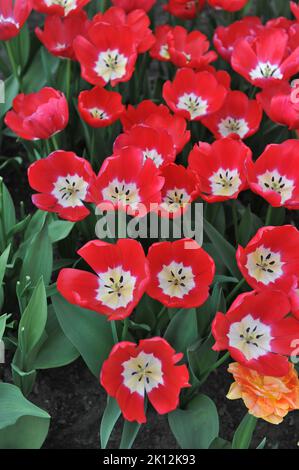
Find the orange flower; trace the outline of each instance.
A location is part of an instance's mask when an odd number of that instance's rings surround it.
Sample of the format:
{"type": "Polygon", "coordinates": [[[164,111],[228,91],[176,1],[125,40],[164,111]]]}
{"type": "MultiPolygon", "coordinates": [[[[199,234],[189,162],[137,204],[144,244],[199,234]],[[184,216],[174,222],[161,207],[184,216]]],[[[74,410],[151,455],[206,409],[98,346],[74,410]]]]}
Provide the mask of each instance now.
{"type": "Polygon", "coordinates": [[[242,398],[251,415],[260,418],[273,424],[277,424],[281,423],[288,412],[299,408],[299,382],[298,375],[293,364],[289,363],[289,371],[287,375],[282,377],[274,377],[261,375],[256,371],[248,368],[238,363],[230,363],[228,371],[233,374],[235,381],[231,386],[226,398],[233,399],[231,400],[242,398]]]}

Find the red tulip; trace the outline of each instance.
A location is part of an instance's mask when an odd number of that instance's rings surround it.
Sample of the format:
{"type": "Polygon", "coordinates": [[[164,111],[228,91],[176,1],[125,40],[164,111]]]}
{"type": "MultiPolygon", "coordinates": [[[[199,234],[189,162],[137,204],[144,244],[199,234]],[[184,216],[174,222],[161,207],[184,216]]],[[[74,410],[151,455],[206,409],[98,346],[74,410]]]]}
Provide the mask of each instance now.
{"type": "Polygon", "coordinates": [[[38,26],[35,30],[36,35],[43,44],[48,50],[53,55],[74,60],[76,60],[75,53],[73,47],[73,42],[76,37],[80,35],[86,36],[89,23],[87,15],[83,10],[76,15],[64,18],[57,15],[51,15],[46,17],[43,31],[38,26]]]}
{"type": "Polygon", "coordinates": [[[299,336],[299,321],[289,316],[291,306],[288,298],[283,292],[271,291],[257,293],[253,291],[239,296],[225,315],[218,311],[212,325],[212,332],[216,342],[212,349],[219,351],[227,349],[235,360],[249,368],[255,370],[264,375],[278,377],[287,374],[289,367],[287,356],[291,355],[294,348],[292,344],[299,336]]]}
{"type": "Polygon", "coordinates": [[[89,0],[33,0],[33,8],[39,12],[46,14],[53,15],[51,14],[62,16],[66,16],[76,14],[88,3],[91,1],[89,0]]]}
{"type": "Polygon", "coordinates": [[[153,244],[150,248],[148,254],[148,259],[150,271],[150,282],[147,288],[148,295],[159,301],[164,305],[171,308],[189,308],[201,306],[207,299],[209,294],[209,287],[213,280],[215,272],[215,265],[213,260],[194,240],[188,239],[181,239],[173,242],[161,242],[153,244]]]}
{"type": "Polygon", "coordinates": [[[0,5],[0,40],[5,41],[10,39],[18,35],[21,29],[28,18],[31,12],[32,8],[32,0],[1,0],[0,5]]]}
{"type": "Polygon", "coordinates": [[[79,157],[72,152],[66,152],[61,150],[53,152],[46,158],[41,159],[31,164],[28,170],[28,180],[31,187],[40,193],[32,196],[32,201],[39,209],[50,212],[56,212],[61,218],[75,222],[83,219],[89,214],[89,210],[84,206],[83,202],[90,202],[89,190],[92,182],[96,177],[88,161],[79,157]]]}
{"type": "Polygon", "coordinates": [[[83,91],[79,94],[78,101],[78,109],[82,118],[86,122],[92,127],[105,127],[110,125],[118,119],[119,119],[125,109],[121,101],[122,97],[119,93],[105,90],[104,88],[94,87],[94,89],[83,91]]]}
{"type": "Polygon", "coordinates": [[[183,355],[175,352],[165,339],[158,337],[154,337],[149,339],[141,340],[138,345],[127,341],[120,342],[114,346],[108,358],[103,365],[100,378],[101,384],[109,395],[116,399],[125,419],[129,421],[146,422],[144,407],[145,394],[159,414],[169,413],[177,408],[179,403],[179,395],[182,388],[189,387],[189,374],[186,365],[175,365],[181,360],[183,355]]]}
{"type": "Polygon", "coordinates": [[[50,87],[46,87],[35,93],[31,93],[26,95],[22,93],[16,96],[13,101],[13,109],[6,114],[5,119],[5,124],[20,137],[27,140],[47,139],[64,129],[68,125],[69,114],[67,101],[63,93],[50,87]]]}
{"type": "Polygon", "coordinates": [[[60,271],[57,281],[57,288],[61,295],[71,303],[107,316],[109,320],[117,320],[122,319],[130,315],[144,293],[149,277],[147,261],[141,244],[135,240],[129,239],[119,239],[115,245],[98,240],[90,241],[77,252],[96,273],[75,269],[65,268],[60,271]]]}

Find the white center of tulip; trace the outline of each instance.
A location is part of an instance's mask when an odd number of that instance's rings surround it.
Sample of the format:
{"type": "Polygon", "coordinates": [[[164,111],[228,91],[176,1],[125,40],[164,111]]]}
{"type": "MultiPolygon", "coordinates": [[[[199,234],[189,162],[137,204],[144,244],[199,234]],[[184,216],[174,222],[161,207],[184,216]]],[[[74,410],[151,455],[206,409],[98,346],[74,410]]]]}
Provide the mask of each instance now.
{"type": "Polygon", "coordinates": [[[159,55],[163,58],[167,60],[169,60],[170,59],[169,48],[167,44],[163,44],[163,46],[162,44],[159,51],[159,55]]]}
{"type": "Polygon", "coordinates": [[[232,170],[228,169],[219,168],[209,179],[211,187],[212,194],[216,196],[225,196],[229,197],[238,192],[239,188],[241,184],[241,180],[237,169],[232,170]]]}
{"type": "Polygon", "coordinates": [[[250,313],[239,322],[231,324],[228,335],[229,341],[229,346],[240,350],[244,355],[247,360],[256,359],[266,354],[271,350],[270,344],[272,339],[270,326],[263,323],[259,319],[254,319],[252,315],[250,313]]]}
{"type": "Polygon", "coordinates": [[[54,188],[51,193],[57,200],[59,204],[63,207],[75,207],[83,205],[82,200],[84,200],[86,196],[87,192],[88,184],[82,177],[77,174],[72,175],[68,174],[67,176],[59,176],[54,184],[54,188]]]}
{"type": "Polygon", "coordinates": [[[129,206],[133,209],[136,209],[141,200],[139,193],[139,189],[135,183],[128,183],[124,181],[125,180],[120,181],[116,178],[111,181],[107,187],[102,190],[102,195],[104,200],[112,202],[116,204],[120,203],[125,206],[129,206]]]}
{"type": "Polygon", "coordinates": [[[279,252],[273,252],[268,248],[262,245],[253,252],[248,254],[246,267],[250,276],[254,278],[257,281],[267,285],[272,282],[281,277],[283,273],[282,267],[285,263],[281,261],[281,257],[279,252]]]}
{"type": "Polygon", "coordinates": [[[276,169],[272,171],[268,171],[258,176],[258,182],[263,190],[270,190],[274,191],[280,195],[281,199],[281,203],[283,203],[291,198],[294,188],[294,181],[289,179],[285,176],[281,175],[276,169]]]}
{"type": "Polygon", "coordinates": [[[218,129],[222,137],[226,137],[233,133],[239,135],[243,139],[248,132],[249,130],[249,127],[245,119],[241,118],[239,119],[231,117],[228,117],[223,119],[219,122],[218,129]]]}
{"type": "Polygon", "coordinates": [[[178,263],[173,261],[168,265],[164,265],[161,271],[157,275],[159,283],[159,286],[165,295],[182,299],[186,295],[195,287],[194,275],[191,266],[186,266],[182,263],[178,263]]]}
{"type": "Polygon", "coordinates": [[[77,7],[77,3],[76,0],[45,0],[46,5],[48,6],[52,6],[56,5],[61,7],[63,8],[65,12],[65,16],[68,15],[69,12],[73,10],[77,7]]]}
{"type": "Polygon", "coordinates": [[[143,152],[144,161],[148,160],[146,159],[151,159],[155,164],[158,168],[159,167],[164,163],[162,162],[164,161],[162,155],[158,153],[159,152],[155,149],[150,149],[146,148],[143,152]]]}
{"type": "Polygon", "coordinates": [[[107,113],[103,110],[99,108],[93,107],[95,108],[90,108],[89,111],[92,117],[96,119],[103,120],[107,120],[109,117],[107,113]]]}
{"type": "Polygon", "coordinates": [[[145,392],[149,393],[155,388],[164,383],[163,378],[163,374],[161,361],[152,354],[148,354],[142,351],[135,357],[133,357],[122,363],[123,369],[122,375],[124,380],[124,385],[133,393],[137,392],[140,396],[144,396],[145,392]]]}
{"type": "Polygon", "coordinates": [[[11,24],[15,26],[17,28],[19,28],[19,23],[15,21],[16,20],[12,17],[4,17],[1,13],[0,16],[0,24],[4,25],[11,24]]]}
{"type": "Polygon", "coordinates": [[[208,103],[207,100],[202,99],[201,97],[196,95],[193,93],[185,93],[181,96],[180,96],[177,104],[177,108],[185,110],[189,112],[192,120],[200,116],[204,116],[207,112],[208,107],[208,103]]]}
{"type": "Polygon", "coordinates": [[[280,70],[279,65],[275,64],[271,64],[270,62],[259,62],[255,69],[252,69],[249,74],[252,80],[267,78],[266,79],[272,78],[281,80],[283,79],[283,75],[280,70]]]}
{"type": "Polygon", "coordinates": [[[111,50],[109,49],[106,51],[100,53],[94,69],[98,76],[100,76],[107,84],[111,80],[113,80],[121,78],[125,75],[126,71],[126,66],[129,59],[122,54],[121,54],[118,49],[111,50]]]}
{"type": "Polygon", "coordinates": [[[121,266],[108,269],[108,271],[103,273],[98,273],[99,286],[97,290],[96,299],[100,301],[104,305],[114,310],[122,307],[125,308],[133,299],[133,294],[136,282],[136,278],[129,271],[125,271],[121,266]]]}
{"type": "Polygon", "coordinates": [[[181,189],[176,188],[169,190],[168,190],[163,198],[163,202],[161,203],[161,207],[167,211],[171,213],[173,213],[186,207],[190,201],[190,197],[188,193],[187,193],[185,189],[181,189]]]}

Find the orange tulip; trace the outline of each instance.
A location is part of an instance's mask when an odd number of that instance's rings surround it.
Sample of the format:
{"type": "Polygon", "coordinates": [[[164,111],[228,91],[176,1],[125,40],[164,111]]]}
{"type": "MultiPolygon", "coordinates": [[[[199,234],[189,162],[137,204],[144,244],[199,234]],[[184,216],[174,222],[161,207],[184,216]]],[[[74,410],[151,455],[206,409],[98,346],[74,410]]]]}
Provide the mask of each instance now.
{"type": "Polygon", "coordinates": [[[231,386],[226,398],[233,399],[231,400],[242,398],[250,414],[273,424],[277,424],[281,423],[288,412],[299,408],[299,382],[298,375],[293,364],[289,363],[289,370],[288,374],[282,377],[274,377],[261,375],[256,371],[248,368],[238,363],[230,363],[228,371],[233,374],[235,381],[231,386]]]}

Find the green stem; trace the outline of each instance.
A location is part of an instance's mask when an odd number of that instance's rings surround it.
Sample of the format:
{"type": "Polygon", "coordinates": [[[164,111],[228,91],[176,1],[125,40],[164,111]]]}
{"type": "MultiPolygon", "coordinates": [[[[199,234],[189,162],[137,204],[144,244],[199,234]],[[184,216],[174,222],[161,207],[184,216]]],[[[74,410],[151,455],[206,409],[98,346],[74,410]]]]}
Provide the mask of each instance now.
{"type": "Polygon", "coordinates": [[[59,150],[59,146],[55,135],[52,135],[50,139],[52,144],[53,150],[56,151],[54,150],[59,150]]]}
{"type": "Polygon", "coordinates": [[[236,199],[235,201],[234,199],[232,202],[232,211],[234,228],[235,234],[236,243],[238,246],[239,240],[239,235],[238,220],[237,203],[236,199]]]}
{"type": "Polygon", "coordinates": [[[226,300],[228,305],[229,305],[234,298],[235,296],[239,291],[245,283],[246,282],[244,278],[242,278],[234,288],[228,296],[226,300]]]}
{"type": "Polygon", "coordinates": [[[21,80],[18,71],[18,67],[15,60],[10,42],[9,41],[5,41],[5,45],[7,53],[11,67],[12,72],[14,76],[18,82],[20,90],[21,90],[21,80]]]}
{"type": "Polygon", "coordinates": [[[218,361],[211,366],[206,373],[207,374],[208,374],[215,370],[228,360],[230,356],[230,353],[228,352],[226,352],[218,361]]]}
{"type": "Polygon", "coordinates": [[[91,128],[90,131],[91,136],[90,139],[90,151],[89,149],[90,155],[90,161],[92,167],[94,165],[95,155],[95,148],[96,132],[96,128],[91,128]]]}
{"type": "Polygon", "coordinates": [[[5,249],[8,243],[7,238],[6,229],[4,221],[4,211],[5,209],[3,203],[3,179],[4,178],[0,177],[0,220],[1,228],[3,239],[3,250],[5,249]]]}
{"type": "Polygon", "coordinates": [[[267,211],[265,222],[265,226],[266,226],[270,225],[272,217],[273,209],[274,208],[270,205],[269,204],[267,211]]]}
{"type": "Polygon", "coordinates": [[[110,323],[111,323],[112,336],[113,338],[114,344],[117,344],[119,341],[117,332],[116,323],[113,319],[110,323]]]}
{"type": "Polygon", "coordinates": [[[122,341],[125,341],[126,340],[127,332],[128,334],[129,323],[129,319],[128,317],[124,319],[124,322],[122,334],[122,341]]]}
{"type": "Polygon", "coordinates": [[[72,60],[70,59],[66,59],[66,97],[67,101],[69,101],[70,95],[71,82],[72,66],[72,60]]]}

